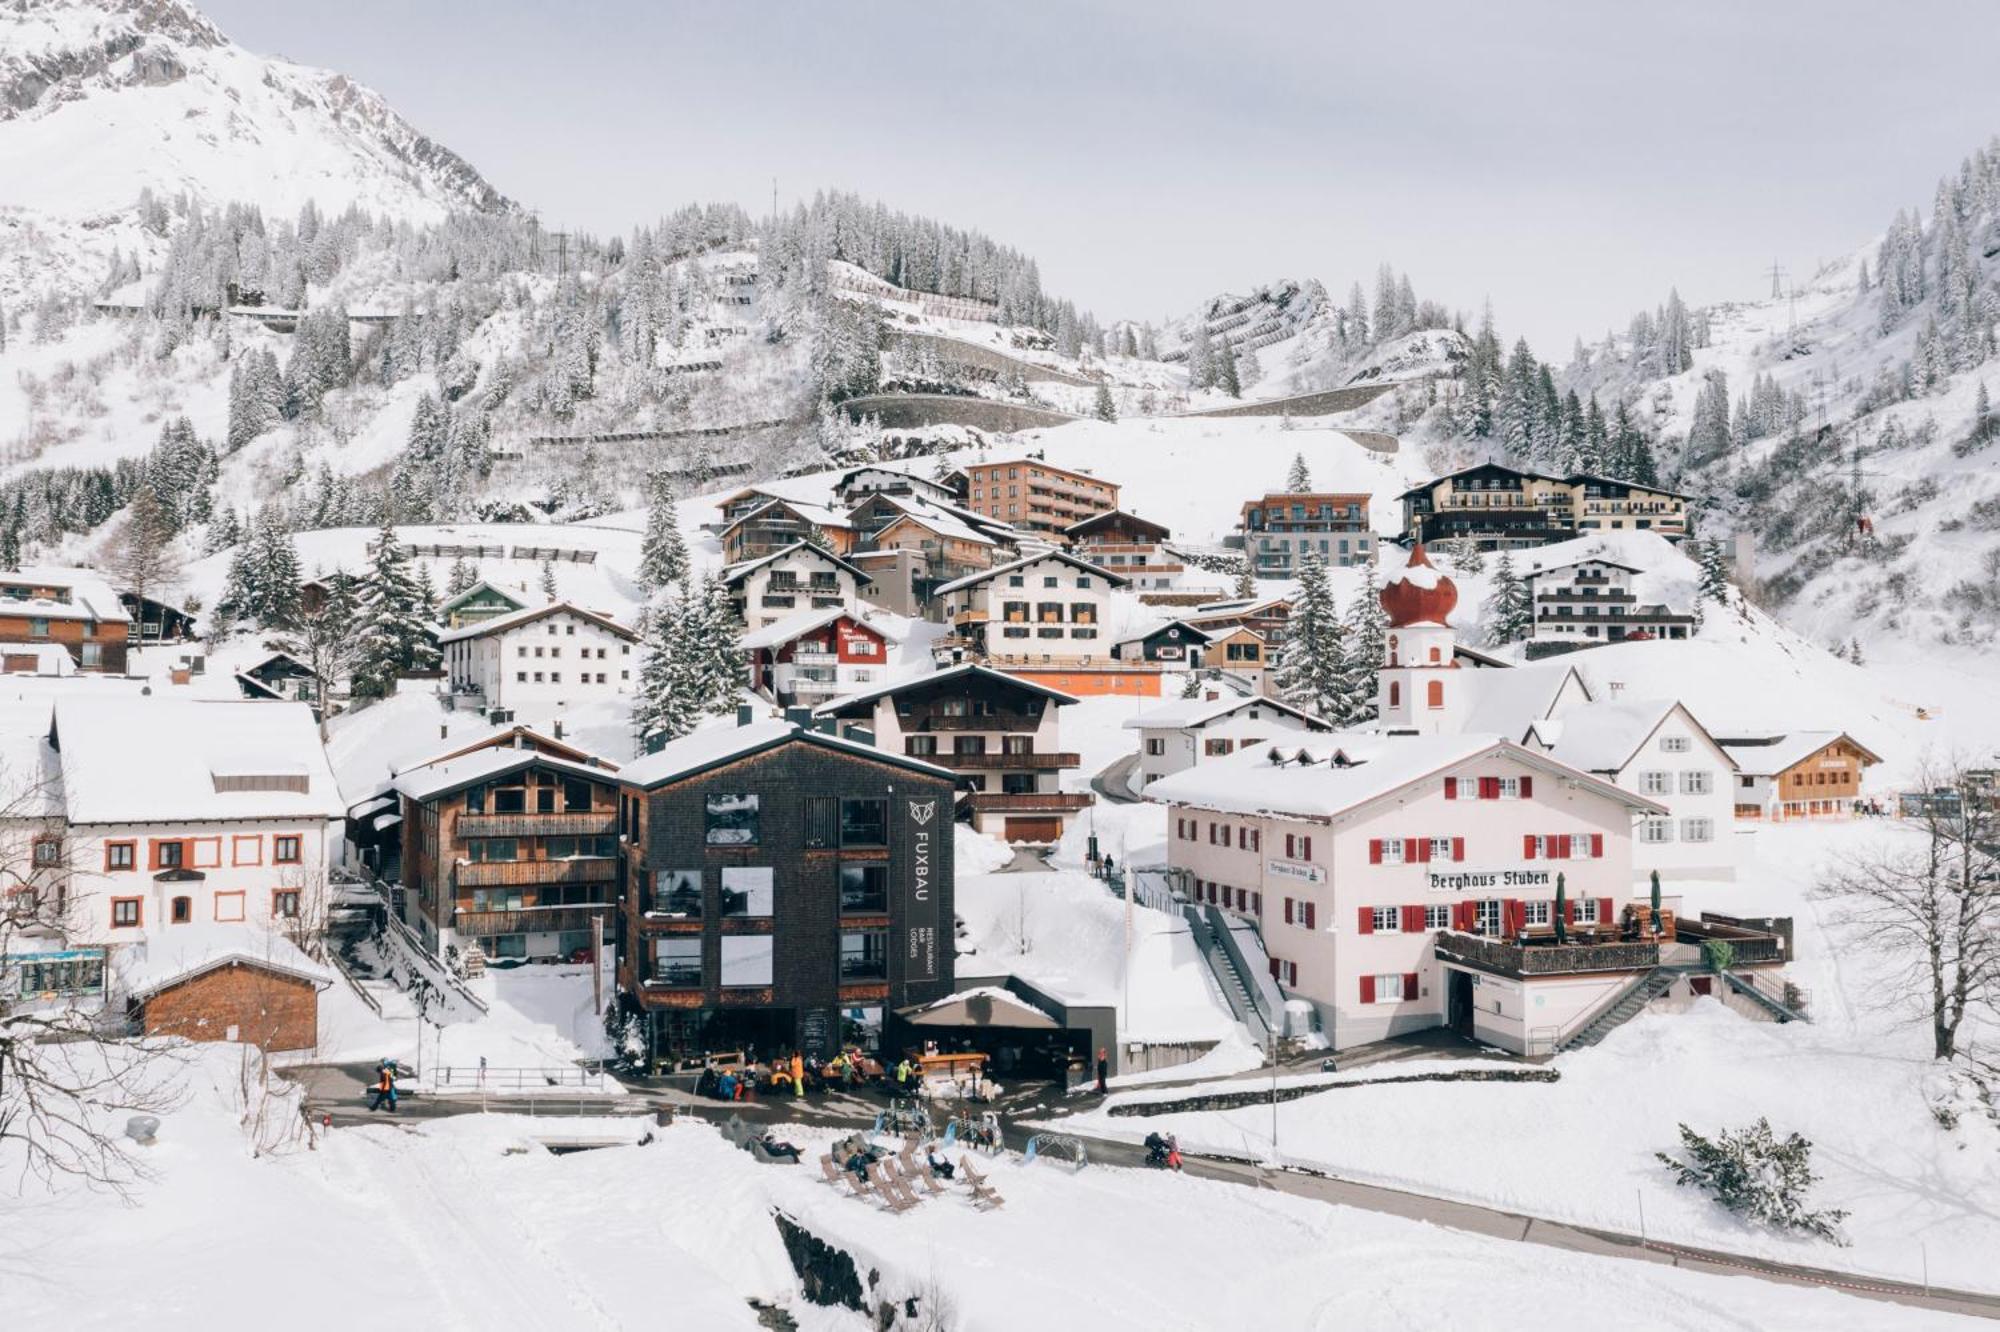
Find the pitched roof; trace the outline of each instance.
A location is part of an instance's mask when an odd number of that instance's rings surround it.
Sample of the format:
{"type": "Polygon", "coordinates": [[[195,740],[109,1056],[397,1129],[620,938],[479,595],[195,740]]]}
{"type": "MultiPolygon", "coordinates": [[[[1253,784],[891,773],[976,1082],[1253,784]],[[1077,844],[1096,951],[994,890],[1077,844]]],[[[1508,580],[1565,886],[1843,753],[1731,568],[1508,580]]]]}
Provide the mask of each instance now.
{"type": "Polygon", "coordinates": [[[1845,741],[1861,751],[1868,763],[1881,763],[1881,758],[1841,731],[1797,731],[1770,736],[1728,737],[1720,739],[1721,746],[1736,762],[1740,772],[1754,776],[1770,776],[1783,772],[1837,741],[1845,741]]]}
{"type": "Polygon", "coordinates": [[[1466,731],[1521,737],[1530,723],[1550,715],[1571,679],[1586,701],[1592,697],[1580,673],[1573,664],[1559,659],[1498,670],[1481,670],[1467,676],[1460,684],[1476,690],[1465,724],[1466,731]]]}
{"type": "Polygon", "coordinates": [[[1169,629],[1179,627],[1203,642],[1212,641],[1217,635],[1217,631],[1196,625],[1185,619],[1176,617],[1155,622],[1143,630],[1129,631],[1117,640],[1120,644],[1143,641],[1169,629]]]}
{"type": "Polygon", "coordinates": [[[1115,509],[1087,517],[1062,529],[1065,535],[1075,537],[1086,533],[1096,527],[1122,521],[1138,530],[1148,533],[1162,540],[1170,535],[1170,529],[1164,525],[1121,509],[1115,509]]]}
{"type": "Polygon", "coordinates": [[[842,558],[809,541],[800,540],[762,557],[740,562],[724,570],[722,576],[725,586],[733,586],[754,571],[802,550],[818,556],[865,583],[872,580],[868,574],[842,558]]]}
{"type": "Polygon", "coordinates": [[[1014,572],[1046,560],[1056,560],[1092,575],[1104,577],[1111,587],[1127,585],[1131,580],[1061,551],[1050,550],[1029,555],[1017,560],[946,583],[935,590],[934,596],[947,594],[986,582],[998,576],[1014,572]]]}
{"type": "Polygon", "coordinates": [[[336,979],[330,969],[308,956],[281,933],[247,924],[192,923],[155,930],[142,943],[114,950],[114,968],[132,998],[144,999],[222,967],[245,966],[299,979],[324,990],[336,979]]]}
{"type": "Polygon", "coordinates": [[[69,595],[69,601],[35,598],[12,598],[0,593],[0,606],[10,614],[55,619],[90,620],[109,623],[130,623],[130,616],[117,593],[101,574],[89,569],[53,566],[32,566],[17,570],[0,572],[0,589],[45,587],[65,590],[69,595]]]}
{"type": "Polygon", "coordinates": [[[774,498],[746,513],[723,529],[721,535],[726,539],[728,533],[775,508],[781,506],[790,510],[799,518],[818,527],[843,529],[851,527],[847,513],[828,505],[786,498],[774,498]]]}
{"type": "Polygon", "coordinates": [[[890,475],[910,481],[921,487],[947,494],[955,493],[950,487],[938,481],[907,470],[878,463],[848,469],[837,476],[832,487],[837,491],[846,488],[855,478],[863,473],[872,472],[890,475]]]}
{"type": "Polygon", "coordinates": [[[440,605],[438,612],[440,618],[484,592],[495,595],[519,609],[525,609],[528,605],[521,598],[482,578],[457,594],[449,598],[440,605]]]}
{"type": "Polygon", "coordinates": [[[1215,699],[1181,699],[1145,711],[1125,720],[1122,725],[1124,729],[1190,729],[1204,726],[1211,722],[1250,707],[1263,707],[1287,714],[1319,730],[1331,730],[1327,724],[1295,707],[1276,699],[1258,695],[1231,695],[1215,699]]]}
{"type": "Polygon", "coordinates": [[[895,504],[901,512],[877,530],[878,535],[902,523],[909,523],[921,526],[940,537],[974,544],[987,545],[998,544],[993,537],[939,507],[906,502],[895,496],[883,496],[884,501],[895,504]]]}
{"type": "Polygon", "coordinates": [[[698,730],[628,764],[619,775],[623,783],[649,789],[694,776],[701,772],[791,743],[804,743],[903,768],[955,783],[957,777],[949,770],[863,743],[816,731],[785,720],[762,720],[743,725],[720,725],[698,730]]]}
{"type": "Polygon", "coordinates": [[[476,749],[431,763],[415,766],[398,773],[391,785],[396,791],[414,800],[425,801],[445,796],[473,785],[536,766],[603,783],[616,782],[617,772],[533,750],[500,747],[476,749]]]}
{"type": "Polygon", "coordinates": [[[995,670],[980,663],[968,662],[943,670],[915,676],[831,700],[818,706],[814,712],[819,715],[846,716],[862,705],[872,705],[881,699],[906,692],[949,685],[960,680],[977,678],[993,681],[1005,687],[1045,697],[1062,706],[1078,702],[1077,697],[1024,678],[995,670]]]}
{"type": "Polygon", "coordinates": [[[738,638],[736,646],[745,651],[776,648],[844,618],[850,619],[887,640],[889,636],[882,627],[843,607],[799,610],[760,628],[748,631],[738,638]]]}
{"type": "Polygon", "coordinates": [[[440,633],[436,640],[442,645],[508,631],[557,613],[573,614],[630,641],[638,641],[635,632],[605,615],[579,607],[565,600],[521,610],[479,621],[440,633]]]}
{"type": "Polygon", "coordinates": [[[1353,731],[1282,738],[1254,746],[1159,779],[1147,785],[1149,798],[1234,813],[1269,813],[1330,820],[1456,766],[1489,756],[1505,757],[1542,772],[1576,781],[1581,787],[1630,808],[1653,813],[1665,812],[1657,803],[1494,734],[1400,736],[1353,731]]]}
{"type": "Polygon", "coordinates": [[[258,818],[337,819],[345,810],[310,710],[304,703],[122,696],[96,697],[69,694],[56,699],[54,725],[68,819],[75,823],[150,823],[258,818]],[[217,789],[223,778],[255,775],[305,779],[306,791],[217,789]]]}
{"type": "Polygon", "coordinates": [[[1566,479],[1555,475],[1511,467],[1500,463],[1489,461],[1471,465],[1439,476],[1406,490],[1397,496],[1399,500],[1426,493],[1443,482],[1456,480],[1477,472],[1496,471],[1528,479],[1562,483],[1566,479]]]}
{"type": "Polygon", "coordinates": [[[1680,711],[1697,731],[1714,743],[1696,719],[1677,700],[1616,700],[1596,701],[1564,712],[1560,717],[1537,720],[1527,729],[1543,741],[1551,755],[1570,766],[1594,773],[1618,773],[1626,767],[1674,712],[1680,711]]]}

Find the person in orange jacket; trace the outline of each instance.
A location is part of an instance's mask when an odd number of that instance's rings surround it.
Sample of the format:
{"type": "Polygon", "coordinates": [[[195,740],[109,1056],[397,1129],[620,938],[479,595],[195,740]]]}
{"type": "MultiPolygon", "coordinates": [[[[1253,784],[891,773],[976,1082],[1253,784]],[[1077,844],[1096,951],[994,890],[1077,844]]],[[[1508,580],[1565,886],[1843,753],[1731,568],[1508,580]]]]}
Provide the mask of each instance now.
{"type": "Polygon", "coordinates": [[[804,1060],[796,1050],[790,1057],[790,1070],[794,1093],[795,1097],[803,1097],[806,1089],[804,1060]]]}
{"type": "Polygon", "coordinates": [[[377,1111],[386,1103],[388,1110],[392,1114],[396,1112],[396,1094],[394,1084],[394,1065],[386,1060],[377,1068],[377,1080],[370,1092],[370,1102],[368,1108],[371,1113],[377,1111]]]}

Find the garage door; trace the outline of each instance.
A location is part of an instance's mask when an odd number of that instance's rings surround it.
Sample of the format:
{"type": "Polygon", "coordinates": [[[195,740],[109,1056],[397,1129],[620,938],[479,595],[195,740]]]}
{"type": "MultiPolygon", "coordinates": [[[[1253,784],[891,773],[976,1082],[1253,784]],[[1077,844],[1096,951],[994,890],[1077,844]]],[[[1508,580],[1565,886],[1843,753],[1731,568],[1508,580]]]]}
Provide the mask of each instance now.
{"type": "Polygon", "coordinates": [[[1005,829],[1006,840],[1013,842],[1052,843],[1059,839],[1061,820],[1056,817],[1011,817],[1006,818],[1005,829]]]}

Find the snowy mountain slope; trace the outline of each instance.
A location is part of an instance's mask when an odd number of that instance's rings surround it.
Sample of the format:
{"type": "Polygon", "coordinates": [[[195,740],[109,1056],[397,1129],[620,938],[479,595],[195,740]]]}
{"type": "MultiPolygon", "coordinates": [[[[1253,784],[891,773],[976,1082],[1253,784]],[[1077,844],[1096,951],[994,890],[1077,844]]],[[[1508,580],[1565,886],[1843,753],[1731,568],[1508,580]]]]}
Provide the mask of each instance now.
{"type": "Polygon", "coordinates": [[[252,203],[274,214],[291,215],[310,199],[332,212],[352,204],[414,222],[436,221],[453,209],[497,210],[512,207],[471,165],[400,117],[380,95],[338,74],[246,52],[183,0],[33,0],[0,11],[0,160],[10,164],[0,202],[68,218],[89,219],[130,206],[143,187],[165,198],[185,191],[207,200],[252,203]]]}

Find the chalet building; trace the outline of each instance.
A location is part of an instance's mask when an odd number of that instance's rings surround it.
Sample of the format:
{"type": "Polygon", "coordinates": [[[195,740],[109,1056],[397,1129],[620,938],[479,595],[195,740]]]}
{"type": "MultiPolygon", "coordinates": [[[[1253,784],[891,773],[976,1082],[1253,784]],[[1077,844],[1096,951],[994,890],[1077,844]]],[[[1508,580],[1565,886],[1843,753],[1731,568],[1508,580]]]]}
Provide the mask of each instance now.
{"type": "Polygon", "coordinates": [[[81,569],[46,567],[0,573],[0,643],[61,646],[84,672],[125,673],[132,620],[118,594],[96,573],[81,569]]]}
{"type": "Polygon", "coordinates": [[[1584,473],[1558,477],[1487,463],[1460,470],[1402,493],[1404,539],[1417,542],[1466,539],[1482,550],[1529,548],[1569,539],[1588,532],[1618,530],[1653,531],[1670,538],[1685,537],[1690,531],[1685,494],[1584,473]]]}
{"type": "Polygon", "coordinates": [[[489,958],[569,960],[589,953],[601,927],[609,939],[621,876],[616,778],[609,766],[571,760],[525,748],[481,747],[398,773],[392,787],[400,800],[401,878],[408,921],[443,956],[476,948],[489,958]]]}
{"type": "Polygon", "coordinates": [[[804,611],[842,609],[857,613],[862,591],[869,581],[868,576],[848,560],[811,543],[799,541],[756,559],[733,565],[722,574],[738,618],[753,631],[804,611]]]}
{"type": "Polygon", "coordinates": [[[961,492],[949,483],[885,465],[866,465],[844,472],[834,481],[833,494],[844,504],[853,506],[877,494],[927,499],[955,505],[963,498],[961,492]]]}
{"type": "Polygon", "coordinates": [[[846,513],[823,505],[780,499],[764,503],[723,529],[720,538],[724,561],[730,564],[759,559],[803,542],[839,555],[846,555],[854,546],[855,533],[846,513]]]}
{"type": "Polygon", "coordinates": [[[718,502],[719,522],[707,525],[710,530],[718,532],[726,530],[745,517],[773,501],[789,500],[795,497],[769,486],[751,486],[735,492],[718,502]]]}
{"type": "Polygon", "coordinates": [[[1572,767],[1586,771],[1664,806],[1666,813],[1642,818],[1636,827],[1633,866],[1637,882],[1644,885],[1655,871],[1666,881],[1732,881],[1737,877],[1732,822],[1737,763],[1682,704],[1674,701],[1613,699],[1588,703],[1531,723],[1523,742],[1572,767]]]}
{"type": "Polygon", "coordinates": [[[1062,534],[1073,554],[1089,563],[1125,575],[1135,588],[1157,590],[1169,587],[1186,570],[1183,562],[1165,544],[1171,533],[1167,527],[1118,509],[1089,517],[1064,529],[1062,534]]]}
{"type": "Polygon", "coordinates": [[[314,702],[317,695],[317,677],[309,664],[283,651],[275,651],[235,672],[236,682],[244,698],[253,700],[314,702]]]}
{"type": "Polygon", "coordinates": [[[634,631],[607,617],[563,600],[538,607],[478,621],[439,634],[438,640],[453,695],[475,701],[480,707],[530,718],[545,718],[564,708],[630,696],[637,668],[634,631]]]}
{"type": "Polygon", "coordinates": [[[1203,664],[1204,651],[1213,640],[1214,634],[1176,618],[1113,645],[1112,655],[1119,660],[1156,662],[1177,669],[1199,669],[1203,664]]]}
{"type": "Polygon", "coordinates": [[[1156,780],[1268,740],[1290,740],[1303,733],[1330,731],[1328,724],[1276,699],[1208,690],[1203,698],[1174,700],[1127,719],[1122,727],[1140,732],[1140,752],[1132,786],[1141,790],[1156,780]]]}
{"type": "Polygon", "coordinates": [[[1211,632],[1246,627],[1253,630],[1274,653],[1281,648],[1287,636],[1291,604],[1289,598],[1233,599],[1206,603],[1196,606],[1182,617],[1190,624],[1211,632]]]}
{"type": "Polygon", "coordinates": [[[484,580],[480,581],[444,601],[438,612],[438,622],[452,630],[530,609],[525,599],[484,580]]]}
{"type": "Polygon", "coordinates": [[[783,706],[816,706],[833,698],[873,687],[884,680],[888,666],[889,640],[881,629],[845,608],[799,611],[740,636],[738,645],[746,655],[751,688],[783,706]]]}
{"type": "Polygon", "coordinates": [[[713,1050],[749,1051],[764,1058],[793,1050],[829,1058],[844,1043],[878,1051],[885,1017],[898,1009],[943,998],[954,990],[953,772],[919,759],[774,720],[696,731],[622,770],[620,810],[630,883],[621,915],[620,982],[645,1019],[653,1059],[677,1065],[713,1050]]]}
{"type": "Polygon", "coordinates": [[[949,508],[880,494],[856,509],[852,517],[859,534],[855,552],[906,549],[916,552],[923,561],[923,576],[939,584],[993,567],[1015,556],[1014,534],[1003,528],[990,528],[981,522],[970,522],[949,508]]]}
{"type": "Polygon", "coordinates": [[[50,742],[60,761],[65,832],[61,855],[70,867],[71,909],[97,938],[124,945],[185,924],[260,924],[323,921],[333,833],[344,811],[309,708],[299,704],[64,694],[55,703],[50,742]],[[147,739],[146,763],[132,762],[132,737],[147,739]]]}
{"type": "Polygon", "coordinates": [[[1306,553],[1317,550],[1329,566],[1342,567],[1373,562],[1376,542],[1369,522],[1369,496],[1365,494],[1301,493],[1270,493],[1242,505],[1240,525],[1244,551],[1258,577],[1293,577],[1306,553]]]}
{"type": "Polygon", "coordinates": [[[1633,582],[1643,571],[1632,566],[1601,559],[1588,559],[1530,572],[1528,579],[1534,608],[1531,643],[1574,647],[1613,642],[1687,640],[1695,631],[1695,616],[1673,610],[1664,603],[1641,603],[1633,582]]]}
{"type": "Polygon", "coordinates": [[[978,830],[1018,842],[1044,844],[1058,841],[1072,818],[1094,801],[1088,793],[1061,791],[1060,775],[1081,765],[1079,754],[1060,750],[1059,710],[1077,701],[1072,695],[976,664],[966,664],[837,700],[819,707],[818,715],[871,730],[876,747],[950,770],[968,790],[958,811],[978,830]]]}
{"type": "Polygon", "coordinates": [[[132,619],[127,641],[141,643],[181,643],[194,638],[196,633],[196,618],[185,607],[151,596],[143,597],[130,591],[119,591],[119,601],[132,619]]]}
{"type": "Polygon", "coordinates": [[[1113,589],[1127,585],[1128,580],[1064,553],[1053,551],[1034,555],[945,584],[935,594],[944,604],[945,616],[966,648],[999,663],[1028,666],[1091,665],[1111,662],[1113,642],[1106,624],[1113,589]]]}
{"type": "Polygon", "coordinates": [[[1052,539],[1081,520],[1118,509],[1120,487],[1084,472],[1056,467],[1036,457],[967,464],[964,469],[967,479],[966,506],[983,515],[1026,531],[1047,534],[1052,539]]]}
{"type": "Polygon", "coordinates": [[[1723,736],[1720,742],[1737,766],[1733,806],[1736,819],[1781,821],[1822,818],[1844,818],[1853,815],[1866,769],[1882,759],[1842,732],[1804,731],[1779,734],[1723,736]]]}
{"type": "Polygon", "coordinates": [[[1203,653],[1203,664],[1205,668],[1225,671],[1246,681],[1260,694],[1269,695],[1274,690],[1275,651],[1262,634],[1246,625],[1239,625],[1232,628],[1217,630],[1203,653]]]}

